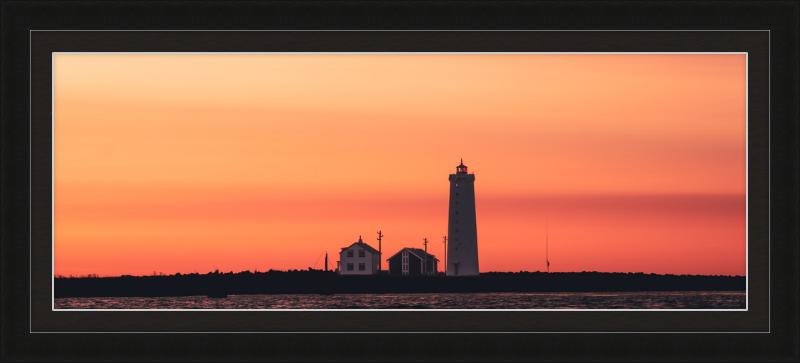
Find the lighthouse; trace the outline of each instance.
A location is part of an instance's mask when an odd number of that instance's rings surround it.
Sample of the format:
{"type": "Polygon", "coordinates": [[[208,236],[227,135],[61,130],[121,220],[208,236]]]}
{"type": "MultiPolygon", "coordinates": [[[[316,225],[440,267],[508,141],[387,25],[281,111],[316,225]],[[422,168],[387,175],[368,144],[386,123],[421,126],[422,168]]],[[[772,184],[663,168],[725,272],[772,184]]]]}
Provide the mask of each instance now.
{"type": "Polygon", "coordinates": [[[457,173],[449,175],[450,188],[449,201],[447,260],[447,276],[453,276],[479,275],[476,216],[474,184],[475,176],[467,172],[467,166],[463,165],[463,158],[457,168],[457,173]]]}

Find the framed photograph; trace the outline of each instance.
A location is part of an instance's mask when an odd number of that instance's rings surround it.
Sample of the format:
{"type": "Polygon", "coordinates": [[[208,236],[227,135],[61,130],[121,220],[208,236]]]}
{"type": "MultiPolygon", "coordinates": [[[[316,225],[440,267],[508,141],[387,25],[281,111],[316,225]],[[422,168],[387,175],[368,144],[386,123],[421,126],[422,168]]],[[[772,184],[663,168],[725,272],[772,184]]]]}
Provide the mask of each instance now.
{"type": "MultiPolygon", "coordinates": [[[[791,162],[792,130],[789,86],[796,55],[774,51],[794,40],[775,34],[773,18],[745,17],[747,6],[778,14],[780,6],[682,5],[700,12],[726,8],[725,15],[684,19],[695,27],[677,28],[672,14],[643,27],[633,15],[674,8],[650,3],[616,5],[511,3],[503,5],[411,4],[208,4],[189,10],[181,5],[88,4],[109,14],[87,29],[67,19],[42,28],[56,13],[15,11],[26,23],[25,34],[11,37],[17,53],[23,37],[29,44],[30,115],[6,108],[4,131],[29,132],[30,158],[2,162],[30,172],[29,205],[14,206],[31,217],[28,232],[18,219],[11,238],[25,237],[30,244],[3,244],[4,276],[9,255],[28,276],[16,275],[13,286],[31,299],[4,300],[29,322],[14,325],[25,346],[44,345],[46,355],[65,349],[56,339],[87,343],[75,356],[115,351],[126,359],[146,358],[136,345],[149,346],[148,360],[193,355],[200,359],[402,360],[649,359],[673,360],[683,356],[782,360],[797,354],[796,345],[777,349],[774,336],[790,334],[791,317],[797,320],[795,273],[776,274],[797,251],[786,216],[798,193],[783,189],[780,202],[771,195],[789,185],[791,162]],[[343,15],[361,9],[429,11],[420,18],[386,15],[383,27],[364,16],[343,29],[318,13],[343,15]],[[547,11],[566,15],[573,21],[627,9],[620,25],[558,27],[551,21],[532,26],[547,11]],[[516,15],[467,26],[454,14],[434,22],[431,10],[475,15],[482,7],[516,15]],[[182,10],[183,24],[166,27],[167,15],[156,15],[146,27],[137,22],[171,7],[182,10]],[[209,29],[197,22],[227,12],[258,14],[243,18],[224,15],[224,29],[209,29]],[[356,334],[373,343],[354,352],[343,347],[356,334]],[[143,339],[134,345],[121,333],[135,333],[143,339]],[[742,23],[725,23],[734,14],[742,23]]],[[[47,6],[94,19],[87,8],[47,6]]],[[[26,81],[15,73],[3,86],[26,81]]],[[[18,347],[19,357],[35,354],[18,347]]],[[[4,64],[23,65],[17,57],[4,64]]]]}
{"type": "Polygon", "coordinates": [[[53,308],[58,311],[177,309],[208,310],[396,311],[611,310],[747,311],[748,52],[689,53],[365,52],[146,53],[54,52],[53,57],[53,308]],[[363,233],[370,224],[377,230],[373,237],[363,233]],[[425,233],[445,235],[430,241],[425,233]]]}

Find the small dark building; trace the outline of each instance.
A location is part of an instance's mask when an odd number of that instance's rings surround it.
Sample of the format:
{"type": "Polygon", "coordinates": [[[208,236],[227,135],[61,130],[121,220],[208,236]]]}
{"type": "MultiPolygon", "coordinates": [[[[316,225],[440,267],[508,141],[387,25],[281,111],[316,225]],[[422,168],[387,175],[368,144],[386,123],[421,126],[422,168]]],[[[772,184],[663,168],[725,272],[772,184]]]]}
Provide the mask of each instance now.
{"type": "Polygon", "coordinates": [[[426,274],[435,275],[438,270],[438,259],[433,255],[427,253],[423,250],[415,248],[410,248],[406,247],[401,250],[387,259],[389,266],[389,274],[394,275],[419,275],[426,274]],[[424,262],[427,262],[427,268],[423,268],[424,262]]]}

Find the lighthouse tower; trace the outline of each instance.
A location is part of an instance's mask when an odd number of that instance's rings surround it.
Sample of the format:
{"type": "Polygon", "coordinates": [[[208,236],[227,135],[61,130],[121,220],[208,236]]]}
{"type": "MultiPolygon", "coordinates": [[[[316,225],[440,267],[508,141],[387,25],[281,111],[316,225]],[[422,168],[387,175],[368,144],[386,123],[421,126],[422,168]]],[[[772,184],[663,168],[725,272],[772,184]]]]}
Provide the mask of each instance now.
{"type": "Polygon", "coordinates": [[[457,173],[449,175],[450,188],[448,226],[447,265],[446,275],[451,276],[479,275],[477,236],[474,183],[475,175],[468,173],[462,159],[461,163],[457,168],[457,173]]]}

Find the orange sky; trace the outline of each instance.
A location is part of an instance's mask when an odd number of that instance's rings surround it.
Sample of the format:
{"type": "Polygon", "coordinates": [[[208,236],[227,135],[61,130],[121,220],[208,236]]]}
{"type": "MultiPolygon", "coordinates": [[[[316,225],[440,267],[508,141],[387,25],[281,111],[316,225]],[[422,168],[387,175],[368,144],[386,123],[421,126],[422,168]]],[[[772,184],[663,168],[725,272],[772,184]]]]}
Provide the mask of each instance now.
{"type": "Polygon", "coordinates": [[[475,175],[480,271],[545,270],[545,219],[549,225],[551,271],[608,271],[689,274],[745,274],[746,111],[745,54],[64,54],[54,54],[55,274],[106,275],[253,270],[323,268],[321,254],[326,250],[333,265],[340,249],[362,237],[377,249],[376,232],[382,229],[385,258],[403,247],[421,247],[426,236],[432,253],[443,260],[442,238],[447,232],[448,177],[462,157],[475,175]]]}

